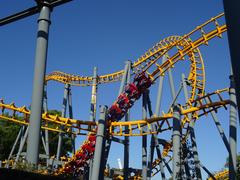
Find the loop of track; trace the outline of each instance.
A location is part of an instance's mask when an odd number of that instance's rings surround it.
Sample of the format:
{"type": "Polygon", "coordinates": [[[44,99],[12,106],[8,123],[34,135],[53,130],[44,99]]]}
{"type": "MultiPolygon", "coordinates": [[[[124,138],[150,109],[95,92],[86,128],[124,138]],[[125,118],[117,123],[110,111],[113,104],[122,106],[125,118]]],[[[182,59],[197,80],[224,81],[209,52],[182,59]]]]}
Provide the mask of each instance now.
{"type": "MultiPolygon", "coordinates": [[[[203,97],[205,84],[205,78],[204,67],[200,52],[198,47],[203,44],[207,45],[209,40],[215,37],[221,37],[223,32],[227,30],[226,24],[220,25],[219,21],[224,15],[220,14],[195,29],[182,37],[178,36],[172,36],[162,40],[132,64],[133,71],[136,75],[140,72],[145,72],[154,82],[159,76],[163,76],[167,70],[174,67],[175,63],[181,60],[184,60],[185,56],[188,56],[191,63],[190,72],[188,79],[191,83],[191,91],[187,109],[182,108],[182,115],[192,113],[195,119],[210,112],[208,109],[213,106],[213,110],[226,105],[230,101],[221,99],[220,101],[212,102],[209,104],[203,104],[200,97],[203,97]],[[168,60],[161,64],[157,61],[166,54],[168,60]],[[210,25],[214,25],[214,28],[209,30],[210,25]],[[203,114],[199,114],[199,110],[203,110],[203,114]],[[197,101],[199,102],[194,105],[192,104],[197,101]]],[[[151,123],[159,121],[165,121],[169,124],[168,118],[172,118],[172,110],[171,112],[163,115],[163,116],[139,121],[121,122],[110,122],[110,134],[115,135],[128,136],[145,135],[141,128],[144,126],[150,127],[151,123]],[[121,128],[128,125],[130,134],[125,132],[121,128]],[[139,130],[140,132],[134,134],[132,130],[139,130]]],[[[18,108],[13,104],[7,105],[1,101],[0,104],[2,111],[1,117],[16,123],[27,125],[30,113],[25,106],[18,108]],[[24,121],[16,120],[14,114],[17,112],[24,114],[24,121]],[[12,117],[5,117],[4,113],[5,109],[12,110],[12,117]]],[[[49,115],[46,113],[42,115],[43,121],[48,121],[57,124],[57,126],[62,125],[67,128],[65,132],[69,132],[72,127],[79,129],[79,134],[80,130],[91,131],[91,127],[96,125],[96,123],[81,121],[49,115]],[[84,128],[81,126],[87,126],[84,128]]],[[[77,86],[87,86],[92,85],[92,77],[83,77],[71,75],[60,72],[54,72],[47,76],[46,77],[45,81],[53,80],[77,86]]],[[[98,77],[98,83],[105,83],[118,81],[122,78],[123,71],[119,71],[114,73],[98,77]]],[[[183,118],[182,125],[183,129],[187,129],[184,124],[188,125],[188,118],[183,118]]],[[[60,132],[60,128],[53,129],[43,126],[43,128],[60,132]]],[[[151,132],[150,128],[147,134],[153,134],[159,132],[151,132]]],[[[153,168],[154,168],[159,164],[156,159],[153,168]]],[[[186,132],[184,136],[188,136],[186,132]]],[[[169,153],[165,151],[165,155],[169,153]]],[[[214,94],[219,94],[215,92],[214,94]]],[[[169,129],[171,128],[170,124],[169,129]]]]}

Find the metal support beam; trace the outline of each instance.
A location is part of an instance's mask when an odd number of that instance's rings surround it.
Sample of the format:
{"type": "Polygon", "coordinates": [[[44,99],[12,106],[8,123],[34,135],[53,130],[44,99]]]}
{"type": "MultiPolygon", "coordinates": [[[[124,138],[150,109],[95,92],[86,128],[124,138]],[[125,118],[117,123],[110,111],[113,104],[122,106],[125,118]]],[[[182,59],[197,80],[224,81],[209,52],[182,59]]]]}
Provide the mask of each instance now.
{"type": "MultiPolygon", "coordinates": [[[[129,138],[130,137],[126,136],[124,138],[125,141],[124,146],[124,180],[128,180],[129,174],[129,138]]],[[[125,85],[130,83],[131,77],[131,61],[126,61],[126,64],[128,69],[126,77],[125,85]]],[[[130,118],[130,110],[128,110],[125,116],[125,122],[128,122],[130,118]]],[[[126,125],[125,130],[127,133],[129,129],[126,125]]]]}
{"type": "Polygon", "coordinates": [[[234,79],[232,75],[230,75],[230,88],[229,92],[230,98],[230,121],[229,126],[230,124],[229,131],[229,143],[230,147],[229,156],[229,178],[230,180],[234,180],[236,179],[237,169],[237,108],[236,95],[234,79]]]}
{"type": "MultiPolygon", "coordinates": [[[[230,148],[228,140],[226,136],[219,120],[216,114],[213,110],[213,108],[208,108],[213,111],[210,112],[213,119],[220,135],[228,152],[230,152],[230,148]]],[[[206,103],[210,103],[210,100],[207,98],[205,98],[206,103]]]]}
{"type": "MultiPolygon", "coordinates": [[[[147,179],[147,168],[148,170],[147,165],[147,137],[148,136],[144,135],[142,137],[142,179],[145,180],[147,179]]],[[[143,94],[142,99],[142,119],[146,119],[147,117],[147,93],[146,90],[143,94]]],[[[144,128],[143,126],[143,132],[147,131],[146,130],[145,126],[144,128]]]]}
{"type": "Polygon", "coordinates": [[[240,65],[239,61],[240,57],[239,47],[240,37],[240,20],[239,22],[240,16],[240,10],[239,12],[240,7],[240,3],[239,1],[235,1],[223,0],[224,9],[226,22],[227,28],[229,30],[227,30],[229,45],[230,50],[231,62],[233,72],[233,76],[235,84],[236,94],[237,98],[238,110],[239,122],[240,120],[240,73],[239,68],[240,70],[240,65]]]}
{"type": "Polygon", "coordinates": [[[173,108],[173,133],[172,137],[173,147],[173,180],[177,180],[181,179],[181,113],[180,107],[177,105],[176,104],[173,108]]]}
{"type": "MultiPolygon", "coordinates": [[[[72,119],[73,119],[73,114],[72,99],[72,93],[71,86],[69,83],[68,92],[67,98],[68,104],[69,118],[72,119]]],[[[73,133],[71,136],[72,149],[72,153],[75,154],[75,136],[73,133]]],[[[70,130],[73,131],[73,129],[70,130]]]]}
{"type": "MultiPolygon", "coordinates": [[[[162,160],[159,164],[161,173],[162,180],[165,180],[166,176],[165,175],[163,164],[164,159],[162,157],[160,147],[157,136],[155,133],[151,138],[151,144],[149,152],[149,156],[148,167],[150,173],[148,173],[148,179],[150,180],[151,178],[152,164],[154,156],[154,147],[156,147],[157,154],[159,159],[162,160]]],[[[162,96],[162,92],[164,76],[160,76],[159,81],[158,91],[156,104],[155,115],[158,116],[159,116],[160,112],[161,100],[162,96]]],[[[151,126],[154,132],[155,131],[157,130],[157,126],[155,122],[154,124],[151,125],[151,126]]],[[[170,174],[172,173],[170,168],[167,163],[168,169],[170,174]]],[[[165,59],[163,57],[162,62],[163,64],[165,59]]]]}
{"type": "Polygon", "coordinates": [[[200,165],[207,174],[214,180],[216,180],[216,179],[212,173],[203,165],[200,163],[200,165]]]}
{"type": "Polygon", "coordinates": [[[97,85],[98,87],[97,82],[98,84],[97,79],[97,67],[94,67],[93,77],[92,92],[91,98],[90,113],[90,121],[91,121],[95,122],[96,120],[96,112],[97,96],[97,85]]]}
{"type": "Polygon", "coordinates": [[[36,165],[38,164],[39,152],[39,141],[41,122],[43,99],[44,80],[45,76],[47,56],[48,39],[50,20],[50,8],[44,5],[41,9],[38,21],[38,27],[37,42],[35,62],[34,79],[33,84],[33,88],[31,108],[31,112],[29,126],[29,134],[27,142],[27,162],[36,165]]]}
{"type": "Polygon", "coordinates": [[[183,158],[183,163],[185,171],[186,177],[184,177],[188,180],[192,179],[191,178],[190,169],[189,170],[188,159],[188,148],[186,144],[187,143],[183,143],[182,145],[182,149],[183,155],[182,154],[183,158]]]}
{"type": "Polygon", "coordinates": [[[20,129],[18,134],[13,145],[9,155],[8,158],[7,162],[6,167],[9,168],[9,161],[11,158],[14,151],[19,140],[22,133],[23,130],[24,132],[25,126],[22,126],[20,129]]]}
{"type": "MultiPolygon", "coordinates": [[[[194,124],[195,124],[190,114],[188,114],[188,118],[190,122],[189,126],[190,134],[190,139],[191,139],[193,155],[195,167],[196,177],[197,175],[197,180],[201,180],[202,178],[201,171],[199,163],[200,163],[198,155],[196,140],[194,128],[194,124]]],[[[184,94],[186,103],[188,102],[188,92],[187,88],[186,79],[184,74],[182,74],[182,82],[184,94]]]]}
{"type": "Polygon", "coordinates": [[[18,162],[20,155],[22,151],[27,138],[28,135],[29,137],[29,126],[28,126],[25,132],[23,139],[20,144],[18,152],[14,163],[13,168],[14,170],[16,167],[16,163],[18,162]]]}
{"type": "Polygon", "coordinates": [[[101,106],[100,109],[100,118],[98,122],[98,128],[96,138],[96,143],[93,162],[93,167],[92,171],[91,180],[95,180],[102,179],[104,169],[105,168],[101,166],[102,161],[103,161],[102,153],[104,148],[105,135],[106,127],[106,117],[107,107],[105,106],[101,106]],[[99,168],[102,167],[102,168],[103,169],[99,168]]]}
{"type": "MultiPolygon", "coordinates": [[[[67,101],[67,97],[69,93],[69,86],[70,86],[69,84],[65,84],[64,90],[64,94],[62,106],[62,110],[61,115],[62,117],[66,117],[67,101]]],[[[59,160],[60,160],[62,145],[62,143],[63,133],[59,133],[58,143],[57,152],[56,159],[59,160]]]]}
{"type": "MultiPolygon", "coordinates": [[[[49,165],[49,157],[50,159],[49,152],[49,134],[47,128],[45,131],[45,137],[46,151],[46,155],[47,157],[46,162],[48,168],[49,165]]],[[[48,111],[47,104],[47,84],[45,84],[44,87],[44,95],[43,104],[43,108],[44,112],[47,112],[48,111]]]]}
{"type": "MultiPolygon", "coordinates": [[[[122,78],[121,84],[120,87],[118,94],[118,96],[123,92],[125,84],[126,84],[126,81],[129,67],[128,69],[128,64],[127,62],[129,61],[126,61],[124,71],[122,78]]],[[[108,138],[106,142],[106,146],[104,150],[105,151],[104,154],[104,160],[103,165],[106,166],[107,161],[111,145],[111,136],[109,137],[108,138]]]]}
{"type": "Polygon", "coordinates": [[[41,8],[41,6],[46,5],[49,7],[53,8],[57,6],[61,5],[68,2],[73,1],[71,0],[39,0],[34,0],[38,2],[39,2],[37,6],[32,7],[22,11],[6,17],[1,19],[0,20],[0,26],[2,26],[19,20],[30,16],[36,14],[40,12],[41,8]]]}

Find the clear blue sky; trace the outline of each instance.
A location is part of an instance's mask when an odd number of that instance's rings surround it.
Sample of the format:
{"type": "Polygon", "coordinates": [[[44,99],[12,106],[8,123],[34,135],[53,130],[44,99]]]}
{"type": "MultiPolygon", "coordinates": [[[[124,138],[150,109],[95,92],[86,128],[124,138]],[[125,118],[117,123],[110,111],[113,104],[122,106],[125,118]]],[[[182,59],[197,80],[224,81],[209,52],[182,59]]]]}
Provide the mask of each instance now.
{"type": "MultiPolygon", "coordinates": [[[[94,66],[98,66],[99,74],[110,73],[123,68],[126,60],[134,61],[148,49],[161,40],[171,35],[184,35],[210,18],[223,12],[222,2],[218,0],[208,0],[194,1],[190,0],[178,1],[171,0],[167,1],[151,0],[130,0],[115,1],[109,0],[102,1],[92,0],[76,0],[63,6],[55,8],[52,14],[52,22],[50,30],[49,46],[47,68],[47,73],[57,70],[72,74],[85,75],[91,75],[94,66]]],[[[1,85],[0,96],[7,103],[15,102],[17,106],[30,105],[31,101],[37,23],[37,14],[14,23],[1,27],[0,32],[1,85]]],[[[228,79],[230,66],[229,54],[226,33],[222,39],[213,39],[208,46],[200,47],[205,64],[206,74],[206,91],[208,92],[227,87],[229,83],[228,79]]],[[[196,125],[196,135],[201,162],[212,171],[220,170],[224,165],[227,152],[210,116],[199,119],[196,125]]],[[[73,87],[73,110],[75,119],[88,119],[89,115],[91,87],[82,88],[73,87]]],[[[34,5],[34,1],[24,0],[1,0],[0,5],[0,18],[1,18],[34,5]]],[[[61,109],[63,90],[63,85],[55,82],[49,82],[48,89],[49,109],[61,109]]],[[[100,85],[99,90],[98,105],[102,104],[109,105],[114,101],[118,94],[119,83],[105,85],[100,85]]],[[[141,168],[141,138],[131,138],[130,151],[130,166],[141,168]]],[[[123,159],[123,147],[114,143],[109,160],[110,166],[117,167],[117,158],[123,159]]],[[[228,137],[228,111],[220,110],[218,116],[228,137]]],[[[165,113],[169,103],[169,86],[166,78],[162,106],[165,113]]],[[[131,115],[132,119],[141,119],[141,107],[139,102],[133,109],[131,115]]],[[[172,70],[177,73],[188,73],[188,68],[177,66],[172,70]]],[[[157,84],[152,89],[151,95],[154,109],[155,108],[156,90],[157,84]]],[[[84,138],[78,138],[77,147],[81,143],[84,138]]],[[[170,140],[170,134],[160,136],[170,140]]]]}

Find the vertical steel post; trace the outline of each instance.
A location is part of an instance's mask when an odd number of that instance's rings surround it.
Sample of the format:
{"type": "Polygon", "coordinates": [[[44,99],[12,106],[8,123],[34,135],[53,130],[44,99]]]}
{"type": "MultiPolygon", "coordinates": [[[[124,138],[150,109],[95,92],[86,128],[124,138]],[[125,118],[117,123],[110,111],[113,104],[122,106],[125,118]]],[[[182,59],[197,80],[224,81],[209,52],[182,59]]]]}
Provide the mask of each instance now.
{"type": "MultiPolygon", "coordinates": [[[[49,136],[48,131],[49,130],[45,129],[45,136],[46,152],[47,159],[46,162],[48,168],[49,165],[49,157],[50,159],[49,152],[49,136]]],[[[47,85],[45,82],[44,88],[44,92],[43,107],[43,111],[46,112],[48,111],[47,104],[47,85]]]]}
{"type": "Polygon", "coordinates": [[[28,126],[25,132],[23,139],[20,144],[20,146],[16,157],[13,167],[13,169],[16,168],[16,163],[18,162],[20,155],[22,151],[27,138],[29,135],[29,126],[28,126]]]}
{"type": "Polygon", "coordinates": [[[173,180],[176,180],[181,179],[181,111],[179,105],[174,105],[173,110],[173,132],[172,136],[173,146],[173,180]]]}
{"type": "MultiPolygon", "coordinates": [[[[171,91],[172,99],[174,99],[176,95],[175,96],[176,93],[173,79],[171,67],[169,70],[168,68],[169,82],[171,91]]],[[[166,56],[162,57],[165,59],[162,61],[166,61],[167,59],[167,57],[166,56]]]]}
{"type": "Polygon", "coordinates": [[[186,177],[185,178],[189,180],[190,178],[191,180],[191,176],[188,164],[188,155],[187,157],[188,152],[188,148],[186,144],[186,142],[182,144],[183,159],[184,169],[185,169],[186,177]]]}
{"type": "Polygon", "coordinates": [[[239,80],[240,74],[240,70],[239,72],[240,66],[239,60],[240,58],[239,46],[240,38],[240,28],[239,30],[240,24],[240,20],[239,22],[240,16],[240,10],[239,12],[240,7],[240,3],[239,1],[235,1],[223,0],[224,9],[226,22],[227,28],[228,39],[230,52],[232,69],[233,73],[233,76],[235,84],[237,100],[239,121],[240,121],[240,78],[239,80]]]}
{"type": "MultiPolygon", "coordinates": [[[[73,115],[72,100],[72,93],[71,86],[69,83],[68,89],[68,93],[67,98],[68,104],[69,118],[72,119],[73,119],[73,115]]],[[[72,147],[72,153],[75,154],[75,135],[73,134],[71,135],[72,147]]],[[[73,129],[70,130],[73,131],[73,129]]]]}
{"type": "MultiPolygon", "coordinates": [[[[193,156],[194,160],[195,168],[197,179],[197,180],[201,180],[202,178],[200,166],[199,162],[200,163],[198,155],[196,140],[194,128],[194,120],[193,122],[192,118],[190,114],[188,114],[188,118],[190,121],[189,127],[190,131],[190,137],[192,145],[193,156]]],[[[186,75],[182,74],[182,81],[184,93],[186,104],[188,101],[188,93],[186,81],[185,76],[186,75]]]]}
{"type": "Polygon", "coordinates": [[[35,61],[34,79],[33,84],[33,91],[32,96],[31,111],[29,127],[29,134],[27,142],[27,162],[36,165],[38,164],[39,152],[39,140],[41,123],[43,94],[44,84],[44,80],[46,68],[47,55],[48,39],[50,20],[50,8],[44,5],[41,9],[38,21],[38,26],[37,43],[35,61]]]}
{"type": "MultiPolygon", "coordinates": [[[[220,135],[228,152],[230,153],[230,148],[229,143],[226,136],[224,131],[218,118],[215,112],[213,111],[210,112],[213,119],[220,135]]],[[[206,103],[210,103],[210,100],[206,97],[205,99],[206,103]]],[[[211,110],[214,108],[208,108],[211,110]]]]}
{"type": "MultiPolygon", "coordinates": [[[[128,64],[126,60],[124,71],[121,82],[120,88],[118,94],[118,96],[123,92],[127,77],[128,69],[128,64]]],[[[109,137],[106,142],[106,145],[104,151],[104,155],[105,153],[104,158],[104,163],[103,161],[104,166],[106,165],[109,152],[110,151],[111,143],[112,139],[111,141],[111,137],[109,137]]]]}
{"type": "Polygon", "coordinates": [[[92,88],[91,102],[90,113],[90,121],[91,121],[95,122],[96,120],[96,112],[97,96],[97,82],[98,84],[97,79],[97,67],[94,67],[93,77],[92,88]]]}
{"type": "MultiPolygon", "coordinates": [[[[145,180],[147,179],[147,137],[148,136],[144,135],[142,137],[142,179],[145,180]]],[[[142,119],[146,119],[147,117],[147,93],[146,90],[143,94],[142,99],[142,119]]],[[[146,127],[143,127],[143,132],[147,131],[146,130],[146,127]]]]}
{"type": "MultiPolygon", "coordinates": [[[[129,168],[129,138],[130,137],[126,136],[124,138],[125,141],[124,146],[124,180],[127,180],[128,178],[129,170],[128,172],[129,168]]],[[[128,66],[128,70],[126,79],[126,83],[124,84],[129,84],[131,79],[130,80],[131,76],[131,61],[126,61],[126,65],[128,66]]],[[[125,116],[125,121],[128,122],[130,118],[130,110],[128,110],[125,116]]],[[[128,127],[125,127],[125,131],[128,132],[128,127]]]]}
{"type": "Polygon", "coordinates": [[[101,174],[103,175],[104,167],[102,167],[101,164],[103,160],[102,154],[104,147],[105,136],[106,126],[106,117],[107,107],[105,106],[100,106],[100,118],[98,122],[98,128],[96,138],[95,152],[94,153],[93,166],[91,178],[91,180],[95,180],[102,179],[101,174]],[[100,166],[101,167],[103,168],[101,170],[100,166]]]}
{"type": "Polygon", "coordinates": [[[229,143],[230,147],[229,158],[229,178],[230,180],[234,180],[236,179],[237,167],[237,107],[236,96],[235,85],[233,75],[230,75],[230,87],[229,91],[230,99],[230,121],[229,126],[230,124],[229,131],[229,143]]]}
{"type": "MultiPolygon", "coordinates": [[[[158,140],[158,138],[156,134],[153,134],[151,138],[151,146],[149,152],[149,158],[150,160],[148,161],[149,163],[148,167],[151,174],[152,166],[152,165],[154,154],[154,149],[152,148],[156,147],[157,154],[159,159],[161,160],[159,164],[161,173],[162,180],[165,180],[166,176],[165,175],[163,164],[164,159],[162,157],[160,147],[158,140]]],[[[162,95],[162,91],[164,76],[160,76],[159,81],[158,92],[157,96],[156,107],[155,112],[156,116],[159,116],[160,112],[161,101],[162,95]]],[[[157,131],[157,128],[155,123],[151,125],[153,131],[157,131]]],[[[173,173],[167,163],[166,165],[167,169],[168,169],[170,174],[173,173]]],[[[162,63],[164,63],[166,59],[165,56],[164,56],[162,60],[162,63]]],[[[148,179],[151,179],[149,172],[148,179]]]]}
{"type": "Polygon", "coordinates": [[[9,168],[9,161],[11,158],[17,144],[19,140],[22,133],[22,130],[23,132],[25,127],[23,126],[22,125],[21,129],[20,129],[16,139],[15,140],[15,141],[8,157],[8,158],[7,162],[6,167],[9,168]]]}
{"type": "MultiPolygon", "coordinates": [[[[94,67],[93,74],[92,91],[91,98],[90,113],[90,121],[91,121],[95,122],[96,120],[96,112],[97,96],[97,89],[98,85],[97,78],[97,67],[94,67]]],[[[89,165],[89,179],[91,179],[92,169],[93,161],[91,158],[89,165]]]]}
{"type": "MultiPolygon", "coordinates": [[[[69,88],[70,85],[69,84],[65,84],[64,90],[64,94],[62,108],[61,116],[64,117],[66,117],[67,99],[69,88]]],[[[59,134],[58,143],[57,152],[56,159],[59,160],[61,155],[62,143],[63,133],[60,132],[59,134]]]]}

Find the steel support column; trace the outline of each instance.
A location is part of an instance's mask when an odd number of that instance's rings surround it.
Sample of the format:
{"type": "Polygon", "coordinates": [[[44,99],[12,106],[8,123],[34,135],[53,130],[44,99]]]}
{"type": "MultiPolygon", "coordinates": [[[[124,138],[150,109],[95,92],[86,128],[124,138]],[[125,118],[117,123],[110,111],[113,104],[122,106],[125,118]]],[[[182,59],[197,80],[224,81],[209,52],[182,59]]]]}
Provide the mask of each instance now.
{"type": "MultiPolygon", "coordinates": [[[[97,89],[98,85],[97,78],[97,67],[94,67],[93,74],[93,78],[92,91],[91,98],[90,113],[90,121],[91,121],[95,122],[96,120],[96,112],[97,96],[97,89]]],[[[91,179],[92,169],[93,164],[93,160],[91,159],[89,163],[89,179],[91,179]]]]}
{"type": "MultiPolygon", "coordinates": [[[[142,138],[142,179],[145,180],[147,179],[147,135],[143,135],[142,138]]],[[[146,90],[143,94],[142,99],[142,119],[146,119],[147,117],[147,93],[146,90]]],[[[147,131],[146,130],[146,127],[143,127],[143,132],[147,131]]]]}
{"type": "MultiPolygon", "coordinates": [[[[226,136],[224,131],[218,118],[216,114],[213,110],[213,108],[208,108],[213,111],[210,112],[213,119],[220,135],[228,152],[230,153],[230,148],[229,143],[226,136]]],[[[210,100],[207,98],[205,98],[206,103],[210,103],[210,100]]]]}
{"type": "MultiPolygon", "coordinates": [[[[124,180],[128,180],[129,172],[129,138],[130,137],[126,136],[124,138],[125,141],[124,146],[124,180]]],[[[131,73],[131,61],[126,61],[126,65],[128,66],[128,70],[126,78],[125,85],[130,83],[131,73]]],[[[125,121],[128,122],[130,118],[130,110],[128,110],[125,116],[125,121]]],[[[128,127],[125,127],[125,131],[128,132],[128,127]]]]}
{"type": "MultiPolygon", "coordinates": [[[[45,129],[45,136],[46,152],[47,159],[46,162],[48,168],[49,162],[49,157],[50,159],[49,152],[49,134],[47,129],[45,129]]],[[[47,84],[45,84],[44,87],[44,92],[43,107],[43,111],[46,112],[48,111],[47,104],[47,84]]]]}
{"type": "Polygon", "coordinates": [[[230,180],[234,180],[236,179],[237,167],[237,108],[236,95],[234,79],[232,75],[230,75],[230,88],[229,92],[230,98],[230,121],[229,126],[230,124],[229,131],[229,143],[230,147],[229,158],[229,178],[230,180]]]}
{"type": "MultiPolygon", "coordinates": [[[[200,166],[199,162],[200,163],[198,155],[196,140],[194,128],[194,124],[195,124],[190,114],[188,114],[188,118],[190,122],[189,127],[190,133],[190,137],[192,145],[193,156],[194,160],[195,168],[197,179],[197,180],[201,180],[202,178],[200,166]]],[[[186,81],[185,76],[186,75],[182,74],[182,82],[184,94],[186,103],[188,102],[188,93],[186,81]]]]}
{"type": "Polygon", "coordinates": [[[22,140],[20,144],[18,152],[13,166],[13,169],[16,168],[16,163],[18,162],[20,155],[22,151],[27,138],[29,135],[29,126],[28,126],[25,132],[22,140]]]}
{"type": "MultiPolygon", "coordinates": [[[[68,104],[69,118],[72,119],[73,119],[73,115],[72,100],[72,94],[71,85],[69,84],[68,90],[68,94],[67,98],[68,104]]],[[[73,133],[71,136],[72,149],[72,153],[75,154],[75,136],[73,133]]],[[[74,130],[72,129],[71,129],[72,131],[74,130]]]]}
{"type": "Polygon", "coordinates": [[[27,159],[28,163],[30,163],[34,165],[38,165],[39,151],[40,131],[41,125],[41,121],[42,111],[44,82],[46,67],[47,55],[48,39],[50,20],[50,8],[46,6],[43,6],[40,11],[40,13],[38,21],[38,26],[37,43],[35,61],[34,79],[33,84],[33,91],[32,95],[31,112],[29,126],[29,134],[27,142],[27,159]]]}
{"type": "Polygon", "coordinates": [[[235,1],[223,0],[224,9],[226,22],[227,28],[228,39],[230,52],[232,69],[233,71],[233,76],[235,84],[237,100],[238,107],[238,111],[239,121],[240,121],[240,74],[239,68],[240,70],[240,65],[239,61],[240,57],[239,47],[240,37],[240,20],[239,22],[240,16],[240,10],[239,12],[240,7],[240,3],[239,1],[235,1]]]}
{"type": "MultiPolygon", "coordinates": [[[[172,174],[172,171],[168,164],[165,160],[166,159],[162,158],[162,154],[160,148],[160,147],[157,136],[158,135],[154,134],[151,139],[151,144],[155,145],[150,148],[156,147],[157,155],[159,159],[161,159],[160,163],[159,163],[161,174],[162,179],[164,180],[166,178],[164,170],[163,161],[165,165],[170,174],[172,174]]],[[[164,76],[160,76],[159,81],[158,91],[156,104],[155,115],[158,116],[159,116],[160,112],[161,101],[162,95],[162,91],[164,76]]],[[[149,156],[150,160],[148,161],[152,164],[147,165],[149,166],[149,170],[151,173],[153,159],[154,155],[154,150],[152,149],[150,149],[149,156]]],[[[157,126],[155,122],[151,127],[152,127],[153,131],[155,131],[157,130],[157,126]]],[[[162,60],[162,62],[163,64],[166,60],[166,56],[164,56],[162,60]]],[[[150,180],[150,177],[149,178],[150,180]]]]}
{"type": "Polygon", "coordinates": [[[8,157],[8,158],[7,162],[6,167],[9,168],[9,161],[11,158],[14,151],[19,140],[22,133],[23,130],[24,132],[25,126],[22,126],[20,129],[18,134],[16,138],[12,148],[8,157]]]}
{"type": "Polygon", "coordinates": [[[94,153],[93,166],[91,178],[91,180],[96,180],[103,179],[103,175],[104,167],[101,166],[101,164],[103,160],[102,154],[104,147],[103,147],[105,139],[106,124],[105,119],[106,121],[106,117],[107,107],[105,106],[101,106],[100,109],[100,118],[98,122],[98,128],[96,138],[95,152],[94,153]],[[101,167],[103,168],[100,168],[101,167]]]}
{"type": "Polygon", "coordinates": [[[173,133],[172,137],[173,147],[173,180],[177,180],[181,179],[181,111],[179,106],[177,105],[176,104],[173,108],[173,133]]]}
{"type": "MultiPolygon", "coordinates": [[[[124,72],[122,78],[120,87],[119,91],[118,96],[123,92],[125,84],[126,84],[127,75],[128,71],[128,61],[126,61],[125,64],[124,72]]],[[[103,161],[104,166],[106,165],[110,149],[111,145],[111,136],[109,137],[108,138],[106,142],[106,146],[104,150],[104,163],[103,161]]]]}
{"type": "Polygon", "coordinates": [[[96,112],[97,96],[97,86],[98,86],[97,82],[98,84],[97,79],[97,67],[94,67],[93,77],[92,90],[91,98],[90,113],[90,121],[91,121],[95,122],[96,120],[96,112]]]}
{"type": "MultiPolygon", "coordinates": [[[[64,90],[64,94],[62,106],[61,117],[66,117],[67,102],[67,98],[70,84],[69,86],[69,84],[65,84],[64,90]]],[[[59,135],[58,142],[57,153],[56,158],[58,162],[60,159],[61,154],[62,144],[63,133],[60,132],[59,135]]]]}

